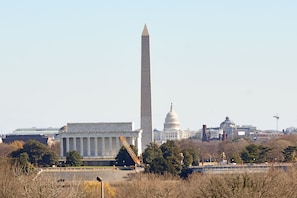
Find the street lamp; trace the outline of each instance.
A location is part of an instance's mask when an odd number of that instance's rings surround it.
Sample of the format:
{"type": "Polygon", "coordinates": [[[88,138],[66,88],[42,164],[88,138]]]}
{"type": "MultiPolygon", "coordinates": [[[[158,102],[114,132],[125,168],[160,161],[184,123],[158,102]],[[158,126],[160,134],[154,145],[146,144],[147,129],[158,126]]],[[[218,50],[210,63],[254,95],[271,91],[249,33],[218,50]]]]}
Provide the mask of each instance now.
{"type": "Polygon", "coordinates": [[[280,116],[276,115],[272,117],[276,118],[276,132],[278,132],[278,123],[279,117],[280,116]]]}
{"type": "Polygon", "coordinates": [[[102,183],[101,184],[101,198],[104,198],[104,184],[103,179],[97,176],[97,178],[96,178],[98,182],[102,183]]]}

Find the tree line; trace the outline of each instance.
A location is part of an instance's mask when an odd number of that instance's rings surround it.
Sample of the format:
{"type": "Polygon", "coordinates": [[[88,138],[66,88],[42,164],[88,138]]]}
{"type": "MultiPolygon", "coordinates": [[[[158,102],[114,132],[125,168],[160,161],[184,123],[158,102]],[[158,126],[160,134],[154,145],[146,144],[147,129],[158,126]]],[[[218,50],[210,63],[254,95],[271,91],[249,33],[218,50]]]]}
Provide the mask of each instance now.
{"type": "Polygon", "coordinates": [[[29,140],[28,142],[16,141],[10,144],[0,144],[0,157],[4,157],[10,159],[11,163],[21,168],[24,173],[28,174],[34,171],[34,167],[49,167],[54,165],[59,166],[78,166],[82,165],[82,158],[77,151],[71,151],[66,153],[66,162],[62,164],[59,161],[59,143],[50,146],[46,145],[34,140],[29,140]]]}
{"type": "MultiPolygon", "coordinates": [[[[198,140],[167,141],[166,143],[159,145],[155,143],[150,143],[141,156],[145,168],[145,172],[148,173],[164,174],[169,173],[173,175],[183,175],[184,171],[191,166],[196,166],[208,162],[222,162],[223,160],[227,163],[235,163],[239,164],[248,163],[262,163],[297,162],[297,136],[292,135],[259,142],[254,142],[249,139],[234,139],[233,141],[213,142],[202,142],[198,140]]],[[[135,164],[123,146],[116,158],[119,165],[123,165],[122,162],[124,161],[126,166],[135,164]]],[[[137,153],[136,148],[131,145],[135,152],[137,153]]]]}
{"type": "MultiPolygon", "coordinates": [[[[222,153],[228,163],[253,163],[276,162],[297,162],[297,135],[289,135],[260,142],[253,142],[249,139],[235,139],[231,141],[215,142],[203,142],[199,140],[193,140],[193,139],[177,141],[168,141],[162,145],[158,145],[154,143],[149,144],[142,155],[142,160],[145,165],[145,172],[162,174],[166,173],[170,173],[174,175],[181,173],[184,168],[191,166],[195,166],[200,163],[211,162],[219,162],[223,160],[222,153]]],[[[7,156],[12,159],[13,163],[16,163],[23,167],[26,172],[30,171],[35,166],[43,167],[55,165],[61,165],[59,162],[59,144],[50,147],[30,139],[27,143],[16,141],[9,145],[5,144],[0,144],[0,156],[7,156]]],[[[65,166],[78,166],[82,165],[82,158],[77,151],[66,152],[66,159],[65,166]]],[[[119,151],[116,157],[117,165],[131,165],[135,164],[123,146],[119,151]]],[[[131,144],[132,149],[137,153],[137,148],[131,144]]]]}

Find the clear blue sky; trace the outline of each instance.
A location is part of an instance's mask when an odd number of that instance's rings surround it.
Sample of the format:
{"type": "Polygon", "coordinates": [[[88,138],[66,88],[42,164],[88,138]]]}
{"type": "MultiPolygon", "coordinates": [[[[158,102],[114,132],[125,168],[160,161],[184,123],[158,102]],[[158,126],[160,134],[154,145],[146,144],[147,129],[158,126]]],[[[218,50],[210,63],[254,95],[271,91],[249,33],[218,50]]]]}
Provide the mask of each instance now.
{"type": "Polygon", "coordinates": [[[0,133],[8,133],[17,128],[28,127],[61,127],[69,122],[105,122],[134,121],[136,129],[140,127],[140,53],[141,35],[144,24],[148,25],[151,43],[152,95],[153,109],[153,128],[163,129],[163,124],[172,102],[181,122],[182,129],[198,130],[205,124],[216,127],[228,116],[238,125],[251,124],[262,130],[276,128],[276,121],[273,115],[279,114],[279,129],[297,126],[297,25],[297,1],[292,0],[234,1],[215,0],[211,1],[89,1],[29,1],[0,1],[0,94],[0,133]]]}

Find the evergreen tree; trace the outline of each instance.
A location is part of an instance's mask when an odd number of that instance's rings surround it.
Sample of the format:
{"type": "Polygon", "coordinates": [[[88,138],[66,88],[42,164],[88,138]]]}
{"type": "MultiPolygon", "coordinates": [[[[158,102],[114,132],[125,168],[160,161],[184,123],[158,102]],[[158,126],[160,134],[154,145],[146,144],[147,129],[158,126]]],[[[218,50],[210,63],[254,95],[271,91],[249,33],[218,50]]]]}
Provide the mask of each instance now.
{"type": "Polygon", "coordinates": [[[182,160],[182,156],[180,151],[174,141],[170,140],[168,140],[168,141],[160,146],[161,152],[162,150],[163,158],[166,160],[167,164],[167,172],[172,174],[174,175],[179,175],[182,169],[182,163],[181,165],[182,160]]]}
{"type": "Polygon", "coordinates": [[[186,149],[182,151],[183,157],[183,166],[188,167],[192,165],[193,163],[193,157],[190,152],[186,149]]]}
{"type": "Polygon", "coordinates": [[[260,145],[258,147],[259,152],[259,156],[257,161],[258,163],[262,163],[267,162],[267,153],[272,150],[271,148],[266,146],[260,145]]]}
{"type": "Polygon", "coordinates": [[[145,164],[151,164],[154,159],[163,157],[162,152],[159,146],[155,143],[150,143],[143,153],[142,156],[144,165],[145,164]]]}
{"type": "Polygon", "coordinates": [[[241,153],[241,159],[246,163],[262,163],[267,161],[267,154],[271,149],[271,148],[266,146],[260,145],[258,146],[254,144],[249,144],[249,145],[245,147],[241,153]]]}
{"type": "Polygon", "coordinates": [[[80,154],[76,151],[75,150],[73,151],[67,152],[66,155],[66,164],[72,166],[81,166],[82,164],[82,158],[80,154]]]}
{"type": "Polygon", "coordinates": [[[159,146],[155,143],[150,143],[142,154],[143,162],[145,165],[145,172],[152,173],[163,174],[166,172],[167,168],[167,162],[164,160],[162,152],[159,146]]]}
{"type": "Polygon", "coordinates": [[[199,164],[199,155],[198,150],[196,150],[192,148],[189,148],[185,150],[188,151],[190,155],[191,155],[193,160],[192,165],[194,166],[198,166],[199,164]]]}
{"type": "Polygon", "coordinates": [[[58,158],[56,154],[51,151],[50,150],[47,146],[37,141],[33,140],[30,140],[22,146],[24,147],[10,153],[10,156],[20,161],[22,165],[27,159],[31,164],[35,165],[46,166],[50,166],[57,163],[58,162],[58,158]]]}
{"type": "MultiPolygon", "coordinates": [[[[154,143],[150,143],[143,153],[143,161],[146,165],[145,168],[145,172],[161,174],[168,173],[175,175],[177,175],[181,173],[182,167],[182,158],[183,160],[182,154],[177,146],[174,141],[167,141],[167,142],[163,144],[159,147],[158,145],[154,143]]],[[[189,161],[186,163],[191,163],[192,161],[190,155],[191,154],[186,154],[187,159],[185,159],[189,161]]]]}
{"type": "Polygon", "coordinates": [[[16,165],[20,167],[23,171],[23,173],[27,174],[31,173],[34,169],[34,167],[29,161],[29,157],[27,153],[21,153],[16,161],[17,163],[16,165]]]}
{"type": "Polygon", "coordinates": [[[159,174],[163,174],[167,172],[168,172],[168,164],[166,160],[161,156],[162,157],[158,157],[152,160],[152,163],[151,161],[148,171],[146,168],[146,172],[154,173],[159,174]]]}
{"type": "Polygon", "coordinates": [[[249,144],[249,145],[245,147],[241,153],[241,157],[244,162],[247,163],[255,163],[258,158],[259,150],[258,152],[258,147],[254,144],[249,144]]]}
{"type": "Polygon", "coordinates": [[[285,162],[295,162],[297,161],[297,157],[296,155],[297,151],[297,147],[295,146],[288,146],[288,147],[284,149],[283,154],[284,154],[285,162]]]}

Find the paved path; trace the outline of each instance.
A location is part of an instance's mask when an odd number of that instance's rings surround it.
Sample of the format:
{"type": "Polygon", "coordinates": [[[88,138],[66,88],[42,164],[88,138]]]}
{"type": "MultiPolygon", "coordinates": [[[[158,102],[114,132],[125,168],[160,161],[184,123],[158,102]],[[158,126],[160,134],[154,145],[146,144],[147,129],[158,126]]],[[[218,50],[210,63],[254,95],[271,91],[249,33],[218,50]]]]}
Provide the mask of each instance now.
{"type": "Polygon", "coordinates": [[[112,183],[112,182],[116,182],[127,181],[130,174],[134,174],[137,172],[134,170],[129,170],[109,169],[76,169],[57,168],[53,169],[46,169],[42,171],[41,175],[44,176],[50,176],[56,179],[56,180],[63,179],[66,181],[96,181],[96,178],[99,177],[103,179],[105,181],[112,183]]]}

